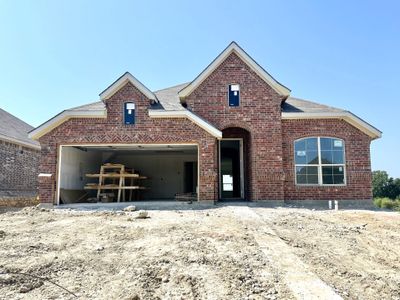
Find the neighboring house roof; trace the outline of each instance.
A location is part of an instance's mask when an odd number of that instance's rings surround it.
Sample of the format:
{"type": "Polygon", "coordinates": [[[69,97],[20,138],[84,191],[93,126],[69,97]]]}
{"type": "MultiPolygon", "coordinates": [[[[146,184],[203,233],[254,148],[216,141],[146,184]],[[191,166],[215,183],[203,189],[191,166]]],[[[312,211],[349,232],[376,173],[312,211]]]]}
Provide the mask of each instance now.
{"type": "Polygon", "coordinates": [[[33,127],[20,119],[14,116],[0,108],[0,139],[12,143],[36,149],[40,149],[40,144],[36,141],[33,140],[28,137],[28,132],[33,129],[33,127]]]}
{"type": "Polygon", "coordinates": [[[233,41],[218,56],[189,84],[180,91],[179,94],[180,99],[184,101],[184,98],[191,94],[223,61],[231,54],[234,53],[255,72],[270,86],[280,95],[285,99],[290,95],[291,90],[277,81],[251,57],[235,42],[233,41]]]}

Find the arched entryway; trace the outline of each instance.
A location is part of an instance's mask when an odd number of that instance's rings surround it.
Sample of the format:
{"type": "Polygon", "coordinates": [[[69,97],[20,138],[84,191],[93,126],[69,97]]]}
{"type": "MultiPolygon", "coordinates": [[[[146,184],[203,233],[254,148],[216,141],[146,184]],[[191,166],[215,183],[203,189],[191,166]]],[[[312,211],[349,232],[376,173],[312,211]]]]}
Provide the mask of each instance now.
{"type": "Polygon", "coordinates": [[[228,127],[222,131],[223,137],[219,142],[219,200],[250,200],[250,178],[251,174],[250,169],[250,132],[245,129],[238,127],[228,127]]]}

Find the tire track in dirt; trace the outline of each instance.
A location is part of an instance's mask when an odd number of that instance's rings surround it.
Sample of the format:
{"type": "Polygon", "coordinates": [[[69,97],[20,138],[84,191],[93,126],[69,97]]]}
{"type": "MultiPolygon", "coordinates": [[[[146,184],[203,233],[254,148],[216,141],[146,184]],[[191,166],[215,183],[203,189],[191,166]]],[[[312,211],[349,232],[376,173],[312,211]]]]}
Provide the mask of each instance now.
{"type": "Polygon", "coordinates": [[[254,237],[261,250],[276,268],[281,271],[283,279],[290,290],[297,299],[327,299],[338,300],[343,298],[333,291],[334,290],[319,278],[316,274],[312,272],[310,267],[302,261],[298,256],[293,253],[290,246],[283,241],[279,237],[273,229],[272,224],[249,207],[243,208],[232,207],[233,211],[245,225],[254,237]],[[263,224],[266,226],[259,226],[263,224]]]}

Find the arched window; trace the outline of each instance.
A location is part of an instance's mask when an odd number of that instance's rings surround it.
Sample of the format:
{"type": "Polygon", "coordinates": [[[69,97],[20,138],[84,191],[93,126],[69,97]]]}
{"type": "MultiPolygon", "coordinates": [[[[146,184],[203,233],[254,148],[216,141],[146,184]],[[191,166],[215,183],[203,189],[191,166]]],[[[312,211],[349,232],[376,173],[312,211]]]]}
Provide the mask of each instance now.
{"type": "Polygon", "coordinates": [[[346,185],[345,166],[345,145],[342,139],[326,137],[310,137],[296,140],[294,144],[295,173],[296,183],[298,185],[346,185]]]}

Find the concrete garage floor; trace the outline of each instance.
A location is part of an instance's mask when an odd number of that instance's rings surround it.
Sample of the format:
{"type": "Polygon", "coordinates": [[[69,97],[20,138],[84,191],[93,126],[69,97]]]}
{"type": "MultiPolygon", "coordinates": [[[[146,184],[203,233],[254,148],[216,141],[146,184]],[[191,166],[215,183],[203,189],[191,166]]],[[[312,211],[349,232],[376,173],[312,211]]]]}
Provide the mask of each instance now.
{"type": "MultiPolygon", "coordinates": [[[[319,210],[328,210],[329,208],[328,201],[294,201],[287,203],[280,201],[261,201],[257,202],[247,201],[222,201],[214,203],[198,202],[197,201],[191,202],[169,200],[154,200],[152,201],[144,201],[101,203],[87,203],[65,204],[53,207],[56,209],[67,209],[92,211],[114,211],[123,210],[124,208],[132,205],[136,207],[136,210],[194,210],[215,208],[229,206],[237,206],[275,208],[281,207],[294,208],[305,208],[319,210]]],[[[355,209],[378,210],[373,206],[372,202],[365,201],[361,202],[353,201],[346,201],[342,202],[339,202],[339,209],[355,209]]]]}

